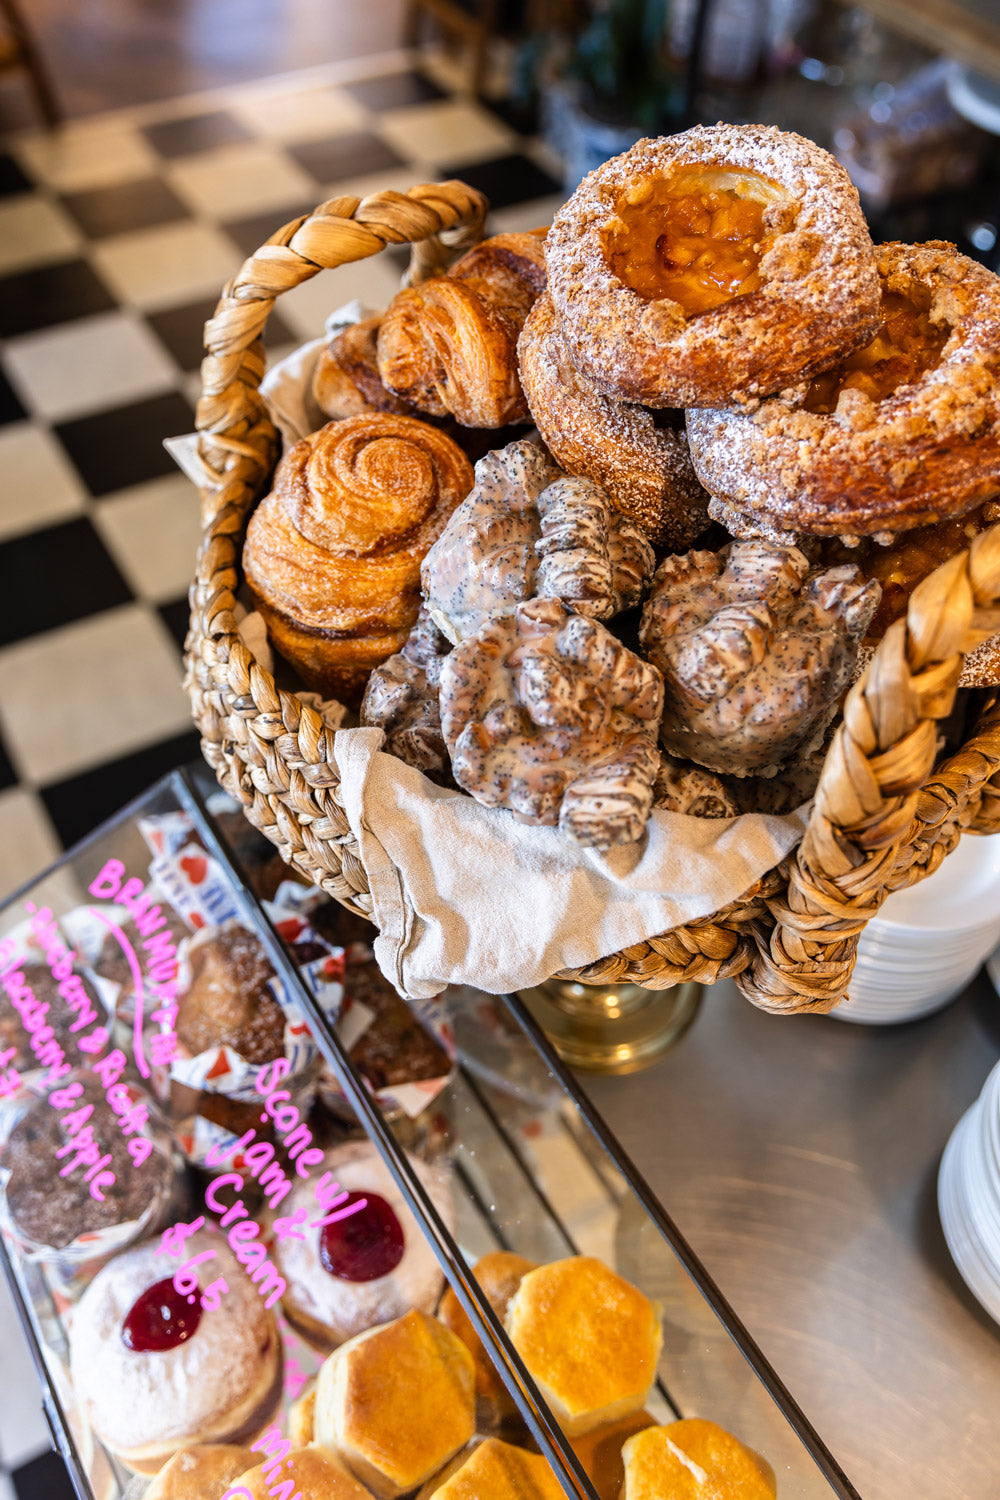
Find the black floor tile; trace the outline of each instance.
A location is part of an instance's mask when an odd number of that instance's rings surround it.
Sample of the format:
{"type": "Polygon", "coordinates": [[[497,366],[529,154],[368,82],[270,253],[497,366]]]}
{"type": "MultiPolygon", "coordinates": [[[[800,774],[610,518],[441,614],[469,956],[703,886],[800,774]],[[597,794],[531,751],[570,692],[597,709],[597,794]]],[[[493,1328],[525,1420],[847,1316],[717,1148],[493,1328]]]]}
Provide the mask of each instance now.
{"type": "Polygon", "coordinates": [[[228,112],[217,111],[163,122],[149,126],[143,132],[147,140],[162,157],[171,159],[253,138],[253,134],[228,112]]]}
{"type": "Polygon", "coordinates": [[[31,190],[35,186],[14,158],[7,153],[0,153],[0,196],[7,196],[31,190]]]}
{"type": "Polygon", "coordinates": [[[524,155],[516,153],[484,161],[452,167],[442,165],[441,174],[443,178],[458,178],[486,194],[492,208],[496,209],[561,192],[561,183],[524,155]]]}
{"type": "Polygon", "coordinates": [[[174,472],[175,462],[163,447],[164,439],[190,432],[193,427],[193,413],[188,403],[179,393],[171,392],[123,407],[100,412],[55,426],[53,430],[62,443],[92,495],[97,497],[174,472]]]}
{"type": "Polygon", "coordinates": [[[0,644],[6,644],[58,627],[130,601],[134,596],[88,518],[79,518],[57,526],[48,527],[9,539],[0,545],[0,597],[5,603],[0,615],[0,644]]]}
{"type": "Polygon", "coordinates": [[[0,425],[21,420],[26,416],[25,410],[17,394],[7,379],[2,370],[0,370],[0,425]]]}
{"type": "Polygon", "coordinates": [[[177,645],[183,650],[190,620],[190,607],[188,598],[186,594],[179,599],[158,606],[157,611],[177,645]]]}
{"type": "MultiPolygon", "coordinates": [[[[172,769],[198,759],[201,755],[199,734],[192,730],[39,790],[39,795],[65,848],[70,847],[172,769]]],[[[42,1500],[40,1493],[30,1500],[42,1500]]]]}
{"type": "Polygon", "coordinates": [[[49,1451],[12,1472],[11,1477],[18,1500],[74,1500],[75,1493],[63,1460],[54,1452],[49,1451]]]}
{"type": "Polygon", "coordinates": [[[403,107],[444,98],[446,93],[436,84],[422,73],[408,70],[402,72],[365,79],[344,86],[345,91],[371,111],[380,111],[403,107]]]}
{"type": "Polygon", "coordinates": [[[255,253],[279,228],[311,213],[318,204],[318,194],[307,202],[301,201],[248,217],[222,223],[218,225],[234,242],[245,257],[255,253]]]}
{"type": "Polygon", "coordinates": [[[35,269],[0,278],[0,338],[35,331],[77,318],[114,309],[118,304],[87,260],[77,259],[35,269]]]}
{"type": "Polygon", "coordinates": [[[187,372],[198,369],[204,354],[204,325],[213,314],[218,301],[218,297],[213,296],[192,303],[145,315],[145,319],[180,367],[187,372]]]}
{"type": "Polygon", "coordinates": [[[8,755],[2,739],[0,737],[0,792],[17,783],[18,779],[8,755]]]}
{"type": "Polygon", "coordinates": [[[334,183],[341,180],[400,167],[405,164],[403,159],[375,135],[365,132],[354,132],[286,147],[287,153],[321,184],[334,183]]]}
{"type": "Polygon", "coordinates": [[[163,179],[157,176],[149,176],[129,182],[66,195],[62,199],[63,205],[88,236],[95,239],[105,236],[145,229],[189,217],[190,210],[163,179]]]}

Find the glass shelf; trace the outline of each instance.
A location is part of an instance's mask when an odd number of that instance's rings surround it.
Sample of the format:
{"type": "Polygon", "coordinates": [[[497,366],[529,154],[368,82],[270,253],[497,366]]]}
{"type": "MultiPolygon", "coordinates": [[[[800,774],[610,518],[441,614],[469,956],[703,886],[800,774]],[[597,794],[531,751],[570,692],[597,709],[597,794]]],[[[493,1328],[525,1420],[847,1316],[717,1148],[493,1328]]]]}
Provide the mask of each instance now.
{"type": "MultiPolygon", "coordinates": [[[[199,768],[169,776],[0,907],[0,954],[19,954],[40,908],[49,908],[94,1008],[106,1006],[109,1044],[128,1052],[127,1079],[152,1091],[187,1158],[168,1217],[187,1222],[204,1209],[206,1151],[238,1139],[220,1123],[200,1116],[190,1083],[179,1089],[165,1058],[175,1023],[149,970],[123,977],[121,959],[137,913],[122,906],[123,881],[135,878],[141,916],[155,900],[169,920],[163,929],[180,944],[202,926],[231,922],[254,933],[268,956],[297,1033],[294,1073],[303,1113],[313,1098],[309,1120],[319,1142],[370,1138],[418,1221],[446,1277],[506,1386],[513,1403],[500,1436],[545,1453],[567,1495],[603,1500],[618,1490],[594,1487],[471,1270],[488,1251],[508,1250],[539,1264],[577,1255],[597,1257],[662,1306],[664,1339],[657,1377],[645,1409],[659,1423],[694,1415],[716,1421],[766,1457],[777,1474],[778,1496],[803,1500],[856,1497],[855,1491],[672,1224],[517,999],[455,989],[422,1013],[430,1055],[451,1055],[444,1069],[406,1085],[376,1077],[353,1036],[358,1017],[326,980],[317,947],[358,954],[367,934],[359,920],[301,886],[276,890],[273,854],[199,768]],[[414,1161],[435,1164],[447,1171],[455,1210],[453,1233],[435,1208],[414,1161]]],[[[94,1269],[93,1259],[74,1261],[74,1246],[53,1257],[21,1233],[8,1203],[0,1251],[34,1353],[52,1429],[82,1500],[138,1500],[150,1483],[114,1458],[90,1430],[74,1395],[67,1344],[75,1307],[94,1269]]],[[[325,1358],[281,1316],[286,1410],[325,1358]]],[[[0,1104],[0,1182],[5,1178],[6,1139],[24,1099],[24,1089],[0,1104]]],[[[79,1065],[89,1059],[73,1054],[83,1029],[62,1036],[66,1058],[79,1065]]],[[[23,1069],[40,1094],[37,1067],[23,1069]]]]}

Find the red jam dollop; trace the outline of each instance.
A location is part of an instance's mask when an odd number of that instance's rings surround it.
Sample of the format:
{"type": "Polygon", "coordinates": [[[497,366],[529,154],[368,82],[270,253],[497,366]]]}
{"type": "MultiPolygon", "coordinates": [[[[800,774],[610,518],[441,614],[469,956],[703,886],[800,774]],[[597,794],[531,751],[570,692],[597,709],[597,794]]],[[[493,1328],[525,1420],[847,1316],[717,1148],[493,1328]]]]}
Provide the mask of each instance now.
{"type": "Polygon", "coordinates": [[[171,1279],[167,1278],[146,1289],[137,1299],[123,1320],[122,1339],[127,1348],[135,1352],[162,1352],[177,1347],[194,1334],[201,1320],[201,1308],[197,1297],[190,1301],[176,1290],[171,1279]]]}
{"type": "Polygon", "coordinates": [[[320,1237],[320,1259],[328,1273],[346,1281],[368,1282],[389,1274],[401,1261],[405,1248],[402,1225],[390,1204],[380,1194],[350,1192],[342,1205],[345,1209],[364,1198],[366,1206],[356,1212],[323,1227],[320,1237]]]}

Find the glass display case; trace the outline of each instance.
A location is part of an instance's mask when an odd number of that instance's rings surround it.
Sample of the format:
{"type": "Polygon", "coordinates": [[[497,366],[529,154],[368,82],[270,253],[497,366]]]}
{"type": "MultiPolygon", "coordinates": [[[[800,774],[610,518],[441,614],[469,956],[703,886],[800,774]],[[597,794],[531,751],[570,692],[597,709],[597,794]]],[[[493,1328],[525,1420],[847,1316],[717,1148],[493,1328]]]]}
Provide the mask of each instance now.
{"type": "MultiPolygon", "coordinates": [[[[781,1496],[804,1500],[857,1494],[696,1259],[516,998],[455,989],[415,1013],[387,988],[373,961],[367,924],[291,874],[200,770],[171,774],[0,909],[0,1254],[38,1366],[46,1412],[79,1496],[94,1500],[141,1497],[169,1453],[202,1440],[277,1444],[285,1431],[325,1441],[319,1399],[303,1430],[303,1396],[337,1347],[416,1308],[439,1316],[477,1356],[475,1430],[546,1457],[565,1495],[605,1500],[621,1491],[621,1422],[603,1447],[536,1349],[523,1318],[475,1267],[498,1250],[538,1266],[590,1266],[587,1360],[605,1376],[631,1339],[609,1340],[604,1285],[648,1308],[659,1327],[645,1391],[593,1399],[632,1429],[696,1417],[716,1423],[768,1460],[781,1496]],[[136,1414],[147,1396],[119,1345],[156,1364],[156,1348],[196,1347],[199,1321],[237,1314],[272,1320],[280,1347],[254,1375],[267,1400],[231,1405],[228,1429],[202,1387],[177,1395],[163,1432],[140,1431],[136,1414]],[[370,1201],[393,1204],[410,1270],[405,1278],[371,1249],[370,1201]],[[112,1319],[92,1305],[144,1253],[148,1259],[112,1319]],[[307,1224],[319,1232],[318,1296],[293,1255],[307,1224]],[[377,1154],[379,1192],[352,1190],[348,1162],[377,1154]],[[134,1291],[161,1268],[154,1314],[134,1291]],[[93,1326],[103,1328],[107,1359],[87,1349],[93,1326]],[[341,1232],[356,1212],[369,1239],[341,1232]],[[330,1308],[327,1277],[349,1294],[330,1308]]],[[[239,1383],[241,1354],[229,1368],[211,1379],[239,1383]]],[[[563,1347],[558,1310],[548,1328],[557,1355],[563,1347]]]]}

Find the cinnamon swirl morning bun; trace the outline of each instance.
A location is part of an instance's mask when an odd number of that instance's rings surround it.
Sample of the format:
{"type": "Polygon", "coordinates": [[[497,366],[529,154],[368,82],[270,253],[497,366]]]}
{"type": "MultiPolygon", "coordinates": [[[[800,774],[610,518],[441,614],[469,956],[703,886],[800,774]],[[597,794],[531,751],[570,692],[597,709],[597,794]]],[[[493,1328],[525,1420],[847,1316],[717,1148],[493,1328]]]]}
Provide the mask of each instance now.
{"type": "Polygon", "coordinates": [[[708,526],[708,497],[693,472],[680,412],[669,414],[675,421],[659,421],[659,414],[639,405],[606,397],[580,374],[573,363],[559,330],[552,300],[547,293],[539,297],[527,319],[518,346],[521,379],[531,415],[548,449],[566,470],[599,483],[624,515],[637,524],[654,543],[682,551],[708,526]]]}
{"type": "Polygon", "coordinates": [[[824,369],[871,337],[876,327],[879,293],[872,246],[854,186],[835,159],[811,141],[771,126],[718,124],[640,143],[590,174],[556,216],[546,242],[549,287],[562,333],[578,370],[608,395],[654,407],[728,406],[774,392],[824,369]]]}
{"type": "Polygon", "coordinates": [[[762,403],[755,413],[689,411],[686,422],[695,469],[714,498],[710,511],[736,535],[880,536],[957,517],[1000,492],[1000,278],[942,241],[916,246],[889,243],[876,250],[882,293],[879,329],[869,345],[811,381],[762,403]]]}
{"type": "Polygon", "coordinates": [[[529,419],[517,372],[516,341],[532,304],[545,286],[544,230],[497,235],[480,243],[454,263],[448,274],[399,291],[387,308],[377,335],[378,374],[388,390],[428,415],[442,417],[451,413],[461,426],[493,428],[529,419]]]}
{"type": "Polygon", "coordinates": [[[357,703],[371,668],[402,647],[417,616],[420,602],[419,564],[474,481],[471,465],[456,444],[444,434],[413,418],[378,413],[333,422],[296,444],[277,467],[273,489],[250,518],[242,557],[247,583],[276,649],[296,667],[305,684],[326,695],[357,703]]]}

